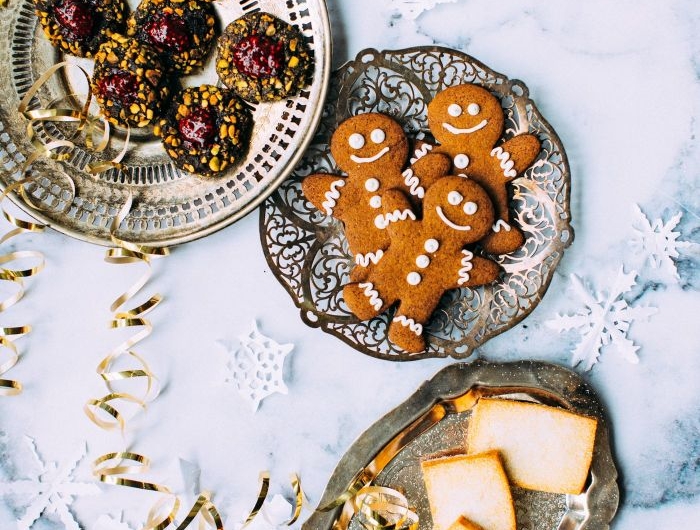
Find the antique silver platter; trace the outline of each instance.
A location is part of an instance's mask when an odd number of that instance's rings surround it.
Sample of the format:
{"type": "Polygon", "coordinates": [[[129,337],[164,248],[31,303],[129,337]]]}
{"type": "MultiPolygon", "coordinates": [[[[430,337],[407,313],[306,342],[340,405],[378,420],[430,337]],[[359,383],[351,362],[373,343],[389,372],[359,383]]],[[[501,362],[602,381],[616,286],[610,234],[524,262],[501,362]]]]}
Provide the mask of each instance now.
{"type": "MultiPolygon", "coordinates": [[[[617,510],[619,499],[616,468],[612,455],[605,414],[592,388],[573,372],[558,366],[541,362],[523,361],[514,363],[492,364],[478,360],[468,364],[454,364],[444,369],[420,387],[408,400],[386,415],[364,432],[345,454],[332,474],[319,506],[327,506],[352,487],[370,484],[385,486],[399,491],[405,495],[412,510],[419,515],[419,530],[430,530],[433,525],[419,461],[428,456],[463,450],[470,419],[470,409],[482,395],[537,402],[598,418],[598,425],[592,463],[586,489],[581,495],[562,495],[531,491],[512,487],[518,530],[607,530],[617,510]]],[[[352,514],[350,501],[332,511],[316,511],[302,526],[302,530],[328,530],[363,529],[352,514]]]]}
{"type": "Polygon", "coordinates": [[[432,357],[468,358],[475,348],[518,323],[534,309],[544,295],[564,251],[573,241],[569,203],[570,175],[567,158],[561,141],[536,108],[524,84],[493,71],[472,57],[456,51],[437,47],[421,47],[394,51],[365,50],[333,74],[320,128],[303,159],[291,176],[267,200],[261,210],[260,230],[263,247],[272,270],[299,308],[304,322],[339,338],[357,350],[375,357],[393,360],[409,360],[432,357]],[[410,355],[396,348],[386,337],[389,313],[368,321],[358,321],[343,303],[342,290],[353,262],[345,240],[342,223],[317,210],[303,195],[300,182],[306,175],[318,172],[339,173],[328,146],[331,134],[340,122],[353,115],[371,111],[389,114],[400,122],[410,137],[427,133],[426,108],[435,93],[447,87],[465,82],[483,85],[500,99],[506,116],[505,139],[523,132],[535,134],[543,145],[536,161],[520,178],[513,181],[512,212],[528,239],[521,249],[499,259],[505,274],[494,284],[474,289],[464,288],[447,292],[427,328],[428,348],[423,353],[410,355]]]}
{"type": "MultiPolygon", "coordinates": [[[[147,130],[133,130],[123,173],[110,170],[94,177],[84,170],[86,164],[95,161],[95,154],[80,146],[75,147],[66,162],[43,159],[32,166],[39,178],[32,192],[42,209],[34,215],[59,231],[90,242],[108,244],[110,223],[131,191],[135,206],[120,228],[121,239],[164,246],[183,243],[209,234],[237,220],[258,206],[294,168],[311,139],[320,119],[330,73],[331,38],[325,0],[229,0],[214,3],[222,27],[246,12],[262,10],[269,12],[293,24],[304,34],[315,59],[312,83],[297,96],[283,101],[257,105],[254,110],[253,138],[247,157],[221,177],[202,179],[179,170],[172,164],[156,138],[147,130]],[[76,194],[71,194],[69,180],[75,182],[76,194]]],[[[57,62],[68,61],[92,72],[92,61],[62,55],[49,44],[34,14],[32,0],[12,0],[0,12],[0,92],[4,95],[0,112],[0,185],[5,187],[20,178],[20,166],[33,150],[26,137],[26,121],[17,111],[19,101],[39,76],[57,62]]],[[[41,89],[35,107],[74,94],[86,94],[86,81],[78,69],[60,71],[41,89]]],[[[184,86],[218,83],[213,53],[201,74],[181,78],[184,86]]],[[[123,130],[113,135],[111,153],[119,153],[124,141],[123,130]]],[[[129,0],[132,10],[139,0],[129,0]]]]}

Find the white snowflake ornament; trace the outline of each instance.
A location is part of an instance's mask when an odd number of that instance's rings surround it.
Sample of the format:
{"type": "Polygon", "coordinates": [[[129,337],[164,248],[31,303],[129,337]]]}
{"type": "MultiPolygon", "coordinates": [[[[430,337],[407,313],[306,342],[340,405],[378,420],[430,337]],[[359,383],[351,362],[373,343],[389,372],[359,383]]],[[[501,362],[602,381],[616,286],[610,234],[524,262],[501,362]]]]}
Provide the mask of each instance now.
{"type": "Polygon", "coordinates": [[[647,320],[657,312],[657,308],[646,306],[630,306],[623,296],[634,287],[637,274],[634,270],[626,274],[622,267],[614,283],[607,294],[589,291],[578,276],[571,274],[570,279],[572,289],[584,304],[583,308],[573,315],[559,315],[545,324],[559,332],[574,330],[580,332],[581,338],[572,352],[572,367],[582,363],[586,371],[590,370],[598,360],[605,347],[615,350],[633,365],[639,362],[637,351],[640,347],[627,337],[631,324],[638,319],[647,320]]]}
{"type": "Polygon", "coordinates": [[[14,497],[26,499],[26,509],[23,516],[17,521],[17,530],[29,530],[42,515],[56,514],[67,530],[82,530],[72,513],[70,509],[75,497],[100,494],[100,489],[95,483],[76,482],[73,475],[76,469],[85,456],[87,451],[85,444],[77,455],[60,466],[57,462],[44,463],[38,453],[34,440],[26,437],[39,471],[32,478],[16,480],[8,482],[0,482],[0,497],[14,497]]]}
{"type": "Polygon", "coordinates": [[[257,411],[262,400],[275,393],[287,394],[288,390],[284,381],[284,363],[286,356],[293,350],[293,344],[280,344],[259,332],[256,321],[253,321],[252,330],[248,335],[238,337],[241,345],[233,354],[234,358],[228,365],[232,375],[232,379],[240,395],[249,401],[253,412],[257,411]]]}
{"type": "Polygon", "coordinates": [[[661,269],[672,275],[676,280],[680,279],[674,260],[679,257],[679,249],[691,246],[691,242],[679,241],[680,232],[674,231],[682,217],[682,212],[678,213],[665,223],[660,218],[651,222],[636,203],[634,207],[637,218],[633,228],[636,233],[630,244],[637,254],[646,254],[646,259],[654,269],[661,269]]]}

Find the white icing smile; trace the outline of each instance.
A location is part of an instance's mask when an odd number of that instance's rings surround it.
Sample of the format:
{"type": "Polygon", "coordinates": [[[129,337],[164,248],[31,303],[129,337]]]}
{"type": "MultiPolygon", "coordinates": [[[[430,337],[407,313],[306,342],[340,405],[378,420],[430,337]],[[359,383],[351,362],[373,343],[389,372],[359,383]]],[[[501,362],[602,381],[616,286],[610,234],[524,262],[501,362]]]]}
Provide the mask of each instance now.
{"type": "Polygon", "coordinates": [[[471,230],[471,225],[459,225],[453,222],[447,218],[440,206],[436,206],[436,211],[441,220],[449,227],[459,231],[467,231],[471,230]]]}
{"type": "Polygon", "coordinates": [[[449,132],[456,135],[461,134],[469,134],[477,131],[483,128],[487,125],[488,121],[485,119],[473,127],[465,129],[461,129],[454,126],[448,123],[442,123],[443,127],[449,132]]]}
{"type": "Polygon", "coordinates": [[[360,164],[364,163],[368,163],[375,162],[389,152],[389,148],[390,147],[386,146],[375,155],[371,157],[364,158],[351,154],[350,159],[355,162],[360,164]]]}

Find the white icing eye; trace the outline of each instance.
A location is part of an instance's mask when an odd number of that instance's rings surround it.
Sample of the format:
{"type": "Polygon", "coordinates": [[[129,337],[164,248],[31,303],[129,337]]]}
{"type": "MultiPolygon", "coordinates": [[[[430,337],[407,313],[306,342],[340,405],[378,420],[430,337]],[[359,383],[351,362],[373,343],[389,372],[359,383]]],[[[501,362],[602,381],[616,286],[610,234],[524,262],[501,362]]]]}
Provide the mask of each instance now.
{"type": "Polygon", "coordinates": [[[370,137],[373,142],[377,144],[382,143],[386,139],[386,135],[384,131],[381,129],[377,128],[372,131],[370,137]]]}
{"type": "Polygon", "coordinates": [[[454,103],[449,105],[447,111],[450,116],[454,117],[458,117],[462,114],[462,110],[459,104],[454,103]]]}
{"type": "Polygon", "coordinates": [[[370,198],[369,204],[371,207],[376,209],[381,207],[382,204],[381,197],[377,195],[375,195],[370,198]]]}
{"type": "Polygon", "coordinates": [[[365,181],[365,189],[370,192],[375,192],[379,189],[380,185],[378,179],[374,178],[370,178],[365,181]]]}
{"type": "Polygon", "coordinates": [[[424,247],[427,252],[432,253],[436,252],[439,248],[439,242],[435,239],[432,239],[432,238],[425,241],[424,247]]]}
{"type": "Polygon", "coordinates": [[[412,272],[407,275],[406,280],[408,284],[413,286],[417,285],[421,282],[422,278],[420,274],[416,272],[412,272]]]}
{"type": "Polygon", "coordinates": [[[430,258],[427,256],[422,254],[416,257],[416,265],[420,268],[426,268],[428,267],[430,263],[430,258]]]}
{"type": "Polygon", "coordinates": [[[466,169],[468,166],[470,161],[468,156],[465,154],[458,154],[454,159],[454,164],[456,168],[461,169],[466,169]]]}
{"type": "Polygon", "coordinates": [[[477,204],[473,202],[469,201],[464,204],[463,208],[464,212],[468,215],[473,215],[477,212],[478,208],[477,204]]]}
{"type": "Polygon", "coordinates": [[[459,192],[455,191],[452,191],[448,194],[447,199],[448,203],[454,206],[459,205],[462,201],[464,198],[459,192]]]}
{"type": "Polygon", "coordinates": [[[350,135],[348,140],[350,147],[354,149],[358,149],[362,148],[365,144],[365,139],[360,133],[354,133],[350,135]]]}
{"type": "Polygon", "coordinates": [[[467,112],[472,116],[476,116],[480,111],[480,107],[479,105],[475,103],[470,103],[467,108],[467,112]]]}

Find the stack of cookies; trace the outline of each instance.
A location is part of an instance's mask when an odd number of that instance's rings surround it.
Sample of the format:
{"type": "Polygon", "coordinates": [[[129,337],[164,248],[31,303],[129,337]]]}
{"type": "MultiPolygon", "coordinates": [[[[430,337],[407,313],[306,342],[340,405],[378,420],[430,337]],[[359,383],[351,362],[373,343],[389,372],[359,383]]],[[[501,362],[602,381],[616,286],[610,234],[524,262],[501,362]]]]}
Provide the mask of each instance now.
{"type": "Polygon", "coordinates": [[[461,287],[474,287],[494,282],[501,270],[492,257],[516,251],[524,242],[524,236],[510,216],[508,183],[521,174],[534,162],[540,150],[540,143],[534,135],[520,134],[503,142],[504,113],[499,101],[488,90],[473,84],[463,84],[446,89],[435,96],[428,106],[428,126],[438,144],[419,143],[413,147],[413,155],[409,160],[409,141],[400,125],[386,115],[372,113],[357,115],[340,124],[331,138],[330,151],[343,175],[317,174],[304,178],[303,190],[308,200],[325,213],[341,220],[355,264],[343,293],[346,305],[360,319],[370,319],[391,308],[395,310],[388,332],[388,339],[407,352],[423,352],[426,347],[423,329],[445,291],[461,287]]]}

